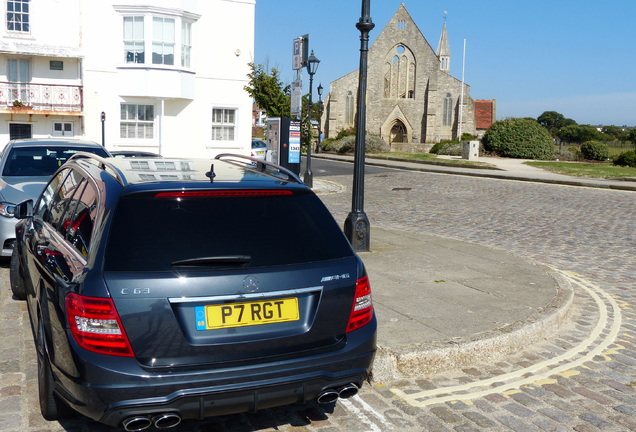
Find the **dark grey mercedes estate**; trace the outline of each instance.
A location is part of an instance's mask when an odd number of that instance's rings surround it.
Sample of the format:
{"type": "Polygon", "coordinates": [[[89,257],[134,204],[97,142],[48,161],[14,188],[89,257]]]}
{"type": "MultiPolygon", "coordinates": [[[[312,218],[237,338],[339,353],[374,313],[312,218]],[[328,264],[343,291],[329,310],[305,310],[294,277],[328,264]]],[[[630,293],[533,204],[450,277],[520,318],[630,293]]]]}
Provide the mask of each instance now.
{"type": "Polygon", "coordinates": [[[200,419],[210,416],[246,412],[313,400],[328,403],[354,395],[369,376],[375,351],[376,323],[366,269],[322,201],[289,170],[244,156],[222,155],[212,160],[144,158],[105,158],[80,152],[58,169],[36,202],[29,200],[16,205],[16,250],[9,269],[14,298],[27,300],[37,353],[40,408],[45,419],[57,419],[74,410],[94,420],[131,431],[175,426],[183,419],[200,419]]]}

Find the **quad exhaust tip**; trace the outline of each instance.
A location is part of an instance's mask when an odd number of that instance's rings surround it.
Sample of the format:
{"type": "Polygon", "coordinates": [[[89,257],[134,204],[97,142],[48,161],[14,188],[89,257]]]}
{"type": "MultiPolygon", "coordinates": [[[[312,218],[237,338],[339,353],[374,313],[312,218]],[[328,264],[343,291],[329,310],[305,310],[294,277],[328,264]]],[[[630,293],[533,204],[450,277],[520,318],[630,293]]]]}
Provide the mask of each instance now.
{"type": "Polygon", "coordinates": [[[131,432],[143,431],[152,425],[152,422],[150,418],[146,416],[139,416],[135,417],[131,417],[126,419],[121,423],[126,431],[131,432]]]}
{"type": "Polygon", "coordinates": [[[339,398],[344,399],[346,399],[354,396],[358,393],[359,389],[357,385],[352,383],[351,383],[339,389],[338,394],[339,398]]]}
{"type": "Polygon", "coordinates": [[[122,423],[124,429],[128,432],[137,432],[142,431],[154,425],[155,428],[160,429],[165,429],[175,427],[181,422],[181,418],[178,414],[172,413],[163,413],[152,417],[148,416],[136,416],[125,419],[122,423]]]}
{"type": "Polygon", "coordinates": [[[181,421],[181,417],[174,413],[167,413],[159,415],[152,417],[152,421],[154,425],[157,429],[165,429],[174,427],[178,425],[181,421]]]}
{"type": "Polygon", "coordinates": [[[357,394],[359,390],[358,386],[353,383],[349,384],[337,389],[328,389],[322,392],[317,398],[318,403],[323,404],[327,404],[335,402],[339,399],[346,399],[351,397],[357,394]]]}

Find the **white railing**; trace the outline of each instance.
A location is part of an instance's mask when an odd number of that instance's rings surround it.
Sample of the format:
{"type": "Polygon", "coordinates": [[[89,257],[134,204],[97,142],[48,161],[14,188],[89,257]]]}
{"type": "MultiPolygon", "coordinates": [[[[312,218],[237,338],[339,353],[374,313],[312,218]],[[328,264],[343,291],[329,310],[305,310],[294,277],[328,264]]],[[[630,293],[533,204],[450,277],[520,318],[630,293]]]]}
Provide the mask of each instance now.
{"type": "Polygon", "coordinates": [[[0,82],[0,109],[30,109],[36,111],[81,112],[83,108],[82,86],[46,84],[17,83],[0,82]]]}

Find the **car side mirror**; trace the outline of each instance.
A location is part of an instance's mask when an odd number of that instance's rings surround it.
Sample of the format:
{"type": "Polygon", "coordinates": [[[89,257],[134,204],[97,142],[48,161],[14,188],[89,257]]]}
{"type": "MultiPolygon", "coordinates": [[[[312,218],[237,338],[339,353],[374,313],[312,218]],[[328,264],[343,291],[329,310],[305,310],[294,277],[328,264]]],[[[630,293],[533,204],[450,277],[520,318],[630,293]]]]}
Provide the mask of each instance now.
{"type": "Polygon", "coordinates": [[[29,218],[33,216],[33,202],[32,198],[27,200],[23,201],[16,205],[15,210],[14,217],[17,219],[24,219],[29,218]]]}

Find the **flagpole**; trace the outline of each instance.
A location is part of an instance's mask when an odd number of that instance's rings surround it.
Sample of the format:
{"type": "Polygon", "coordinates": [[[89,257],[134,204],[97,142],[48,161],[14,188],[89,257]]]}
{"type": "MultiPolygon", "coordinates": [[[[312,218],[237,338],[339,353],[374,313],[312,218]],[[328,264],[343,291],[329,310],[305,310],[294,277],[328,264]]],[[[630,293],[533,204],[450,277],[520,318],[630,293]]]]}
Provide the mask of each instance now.
{"type": "Polygon", "coordinates": [[[459,122],[458,135],[457,140],[461,140],[462,133],[463,117],[464,93],[464,79],[465,67],[466,45],[466,39],[464,39],[463,44],[463,51],[462,72],[461,91],[459,111],[459,122]]]}

